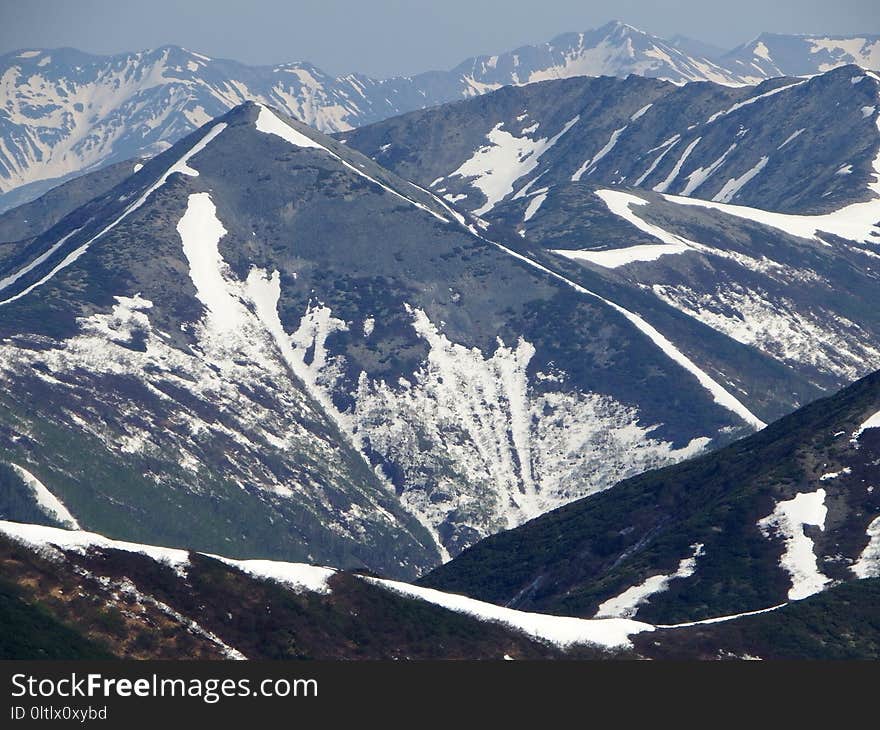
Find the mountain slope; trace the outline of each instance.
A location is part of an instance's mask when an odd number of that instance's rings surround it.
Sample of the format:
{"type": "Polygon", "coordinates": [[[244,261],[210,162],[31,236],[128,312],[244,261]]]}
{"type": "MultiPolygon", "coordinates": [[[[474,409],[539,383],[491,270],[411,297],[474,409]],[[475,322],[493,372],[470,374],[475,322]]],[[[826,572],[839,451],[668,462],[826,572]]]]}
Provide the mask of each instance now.
{"type": "Polygon", "coordinates": [[[810,79],[774,79],[753,87],[734,88],[704,83],[677,86],[648,78],[578,78],[520,87],[509,87],[480,98],[403,115],[341,135],[346,143],[400,174],[430,187],[462,208],[487,216],[499,202],[537,195],[545,187],[572,182],[629,186],[795,214],[820,213],[874,197],[867,191],[880,141],[878,130],[878,75],[847,65],[810,79]],[[790,185],[795,178],[804,184],[790,185]]]}
{"type": "Polygon", "coordinates": [[[765,609],[809,596],[837,583],[878,576],[878,524],[877,459],[880,452],[880,374],[872,374],[831,397],[810,404],[756,434],[710,454],[629,479],[607,491],[556,510],[517,529],[488,538],[424,578],[421,584],[525,609],[584,616],[624,616],[657,623],[677,623],[765,609]]]}
{"type": "MultiPolygon", "coordinates": [[[[700,83],[677,88],[651,79],[572,79],[501,90],[477,99],[410,114],[344,134],[346,143],[523,239],[523,247],[554,252],[544,263],[570,278],[598,276],[635,298],[637,312],[660,316],[666,305],[792,368],[819,389],[831,390],[880,367],[880,330],[873,304],[877,278],[872,265],[880,235],[880,114],[880,79],[849,65],[806,81],[779,79],[757,88],[733,89],[700,83]]],[[[800,389],[799,404],[815,397],[800,389]]],[[[731,376],[729,357],[719,369],[731,376]]]]}
{"type": "Polygon", "coordinates": [[[522,250],[520,237],[472,223],[430,193],[389,173],[358,153],[260,105],[243,105],[153,160],[112,191],[75,211],[46,233],[14,249],[1,269],[3,460],[32,473],[84,527],[117,537],[232,554],[320,561],[407,578],[486,536],[647,468],[675,461],[751,430],[813,395],[816,389],[766,356],[662,304],[643,317],[644,296],[572,264],[572,279],[548,268],[546,252],[522,250]]]}
{"type": "MultiPolygon", "coordinates": [[[[621,651],[610,646],[545,639],[544,633],[530,635],[511,625],[494,622],[403,595],[384,582],[315,566],[267,561],[232,561],[226,558],[110,541],[89,533],[72,533],[13,523],[0,523],[0,610],[6,618],[0,652],[3,659],[68,658],[191,659],[492,659],[513,658],[550,659],[563,656],[564,648],[585,659],[621,651]]],[[[603,627],[617,622],[579,622],[587,627],[603,627]]],[[[599,637],[603,629],[591,629],[599,637]]]]}
{"type": "Polygon", "coordinates": [[[142,167],[142,163],[128,160],[104,167],[71,179],[29,202],[0,213],[0,247],[12,242],[18,242],[32,238],[46,231],[76,209],[120,184],[128,177],[142,167]]]}

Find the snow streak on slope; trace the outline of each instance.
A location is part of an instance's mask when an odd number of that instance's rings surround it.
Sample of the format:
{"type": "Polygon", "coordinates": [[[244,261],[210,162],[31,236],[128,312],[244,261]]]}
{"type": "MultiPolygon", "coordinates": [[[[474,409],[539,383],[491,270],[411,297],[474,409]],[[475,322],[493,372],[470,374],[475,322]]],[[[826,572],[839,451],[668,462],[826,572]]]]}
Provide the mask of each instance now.
{"type": "Polygon", "coordinates": [[[858,560],[851,568],[852,572],[860,579],[878,577],[880,577],[880,517],[876,517],[869,525],[867,529],[868,543],[862,552],[858,560]]]}
{"type": "Polygon", "coordinates": [[[298,131],[282,120],[271,110],[260,104],[260,112],[255,124],[256,129],[261,132],[278,136],[297,147],[318,149],[327,154],[351,171],[383,189],[387,192],[428,213],[442,221],[448,222],[446,219],[427,206],[403,195],[350,163],[331,150],[298,131]]]}
{"type": "Polygon", "coordinates": [[[715,113],[706,120],[705,124],[710,124],[718,119],[733,113],[739,109],[798,86],[806,82],[807,79],[790,84],[784,85],[734,104],[730,108],[715,113]]]}
{"type": "MultiPolygon", "coordinates": [[[[721,202],[732,198],[732,194],[723,196],[719,193],[713,201],[670,195],[663,196],[668,200],[678,204],[714,209],[730,215],[754,221],[802,238],[821,241],[820,233],[826,232],[854,242],[880,244],[880,151],[873,161],[874,181],[867,186],[873,199],[863,202],[850,204],[830,213],[813,215],[785,214],[721,202]]],[[[870,77],[880,85],[880,77],[871,72],[870,77]]],[[[668,189],[667,185],[653,188],[663,193],[668,189]]],[[[880,114],[875,122],[880,131],[880,114]]]]}
{"type": "Polygon", "coordinates": [[[4,289],[11,285],[16,281],[46,261],[71,237],[79,232],[82,228],[77,228],[68,233],[51,246],[45,251],[19,270],[1,279],[0,280],[0,290],[4,289]]]}
{"type": "Polygon", "coordinates": [[[769,160],[769,156],[762,156],[758,162],[749,170],[739,177],[729,179],[725,184],[713,198],[713,200],[724,203],[728,203],[737,195],[739,191],[763,170],[769,160]]]}
{"type": "Polygon", "coordinates": [[[517,137],[502,128],[504,123],[497,124],[487,135],[489,144],[478,149],[473,155],[449,175],[473,179],[470,184],[482,193],[486,200],[484,204],[475,210],[473,214],[480,216],[492,209],[495,204],[511,193],[515,182],[535,169],[541,156],[557,142],[578,120],[577,116],[564,125],[560,132],[549,139],[545,137],[533,139],[527,135],[517,137]]]}
{"type": "Polygon", "coordinates": [[[693,551],[692,555],[681,560],[676,571],[671,574],[663,574],[651,576],[642,583],[627,589],[620,594],[605,601],[598,608],[595,618],[606,618],[610,617],[627,618],[633,618],[637,613],[640,606],[648,602],[653,595],[667,590],[672,580],[692,577],[696,569],[697,558],[703,554],[703,544],[697,544],[692,547],[693,551]]]}
{"type": "MultiPolygon", "coordinates": [[[[842,316],[818,307],[803,308],[787,297],[772,295],[759,286],[747,287],[725,280],[709,291],[701,291],[683,284],[668,285],[656,283],[650,287],[654,294],[677,309],[744,344],[755,346],[775,358],[792,363],[806,364],[853,380],[865,373],[865,363],[880,363],[880,350],[870,344],[871,336],[858,325],[842,316]]],[[[675,234],[645,220],[636,213],[636,206],[647,209],[648,201],[630,193],[613,190],[597,190],[596,194],[612,212],[647,234],[664,242],[600,251],[557,250],[553,252],[573,260],[587,261],[604,267],[614,268],[640,261],[653,261],[663,255],[694,251],[708,257],[724,259],[771,280],[770,284],[789,286],[823,282],[813,271],[781,264],[766,257],[754,258],[730,248],[714,248],[675,234]]]]}
{"type": "Polygon", "coordinates": [[[578,182],[584,174],[590,174],[595,167],[615,146],[619,137],[627,128],[626,124],[624,127],[615,130],[611,135],[607,143],[591,158],[585,161],[571,177],[571,182],[578,182]]]}
{"type": "MultiPolygon", "coordinates": [[[[112,229],[133,212],[142,206],[153,192],[162,186],[171,174],[178,173],[196,177],[199,173],[188,165],[188,161],[202,150],[226,127],[226,123],[218,123],[211,128],[193,147],[165,171],[162,176],[131,204],[127,206],[119,216],[95,235],[69,253],[43,277],[16,294],[4,300],[0,301],[0,305],[7,304],[22,297],[51,279],[54,275],[74,262],[84,254],[92,243],[112,229]]],[[[41,262],[39,257],[17,273],[5,279],[7,286],[36,266],[49,258],[69,237],[78,231],[74,231],[63,238],[46,252],[41,262]]]]}
{"type": "Polygon", "coordinates": [[[79,529],[79,524],[62,502],[39,480],[26,469],[16,464],[9,464],[17,473],[25,484],[31,491],[39,507],[44,514],[71,529],[79,529]]]}
{"type": "Polygon", "coordinates": [[[777,503],[772,513],[758,522],[758,526],[766,537],[781,537],[784,541],[785,549],[779,565],[791,576],[792,586],[788,593],[789,600],[800,600],[821,591],[830,581],[819,569],[812,539],[804,533],[804,526],[813,526],[823,530],[827,513],[827,508],[824,503],[826,492],[821,488],[811,493],[800,493],[790,500],[781,501],[777,503]]]}
{"type": "Polygon", "coordinates": [[[515,628],[536,639],[549,642],[563,648],[578,644],[591,644],[609,648],[627,647],[631,644],[629,636],[654,630],[653,625],[624,618],[584,619],[525,612],[499,606],[458,595],[404,583],[363,576],[363,580],[408,597],[414,598],[486,621],[503,624],[515,628]]]}
{"type": "Polygon", "coordinates": [[[680,172],[685,162],[693,150],[701,140],[700,136],[689,144],[677,161],[673,168],[668,175],[662,182],[655,185],[652,189],[658,192],[665,192],[675,180],[680,172]]]}

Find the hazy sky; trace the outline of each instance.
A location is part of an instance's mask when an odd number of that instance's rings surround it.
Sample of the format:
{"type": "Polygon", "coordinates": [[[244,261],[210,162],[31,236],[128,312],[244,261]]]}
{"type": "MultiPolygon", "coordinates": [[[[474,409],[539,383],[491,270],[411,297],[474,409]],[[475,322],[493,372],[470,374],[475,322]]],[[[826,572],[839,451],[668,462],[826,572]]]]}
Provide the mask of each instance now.
{"type": "Polygon", "coordinates": [[[212,55],[259,65],[307,59],[330,73],[356,70],[379,77],[452,67],[468,56],[505,51],[525,44],[545,41],[562,32],[588,30],[615,18],[665,38],[680,33],[729,49],[764,31],[786,33],[880,33],[880,3],[876,0],[667,0],[660,2],[645,0],[432,0],[67,0],[0,0],[0,53],[21,48],[70,46],[94,53],[112,53],[175,44],[212,55]]]}

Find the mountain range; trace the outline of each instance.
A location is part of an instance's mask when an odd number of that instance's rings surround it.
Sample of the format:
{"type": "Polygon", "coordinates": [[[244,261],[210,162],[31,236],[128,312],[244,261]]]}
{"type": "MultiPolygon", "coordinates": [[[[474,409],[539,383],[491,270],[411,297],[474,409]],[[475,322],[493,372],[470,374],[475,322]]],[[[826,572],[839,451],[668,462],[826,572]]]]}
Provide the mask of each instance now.
{"type": "Polygon", "coordinates": [[[628,307],[629,294],[589,273],[571,281],[523,251],[520,236],[507,245],[436,196],[384,170],[355,151],[264,106],[247,103],[201,129],[33,240],[5,246],[0,293],[6,457],[58,493],[84,526],[106,534],[236,555],[260,550],[285,559],[312,560],[409,577],[488,534],[516,524],[577,496],[608,487],[622,476],[695,453],[709,443],[725,442],[792,408],[794,393],[811,394],[811,385],[768,358],[660,304],[656,327],[628,307]],[[735,373],[762,395],[742,401],[723,381],[735,373]],[[722,375],[720,357],[728,357],[730,375],[722,375]],[[248,529],[229,532],[233,520],[248,529]]]}
{"type": "Polygon", "coordinates": [[[872,608],[880,575],[876,481],[880,450],[880,317],[876,303],[880,233],[880,75],[874,71],[877,39],[765,35],[722,56],[683,37],[667,43],[617,22],[600,29],[465,63],[450,72],[378,81],[354,75],[334,79],[303,63],[256,69],[171,47],[106,59],[69,51],[18,51],[0,59],[0,174],[6,185],[0,224],[0,612],[9,626],[2,655],[154,658],[864,658],[878,655],[872,608]]]}
{"type": "Polygon", "coordinates": [[[109,57],[91,55],[72,49],[22,49],[0,56],[0,211],[31,200],[72,175],[132,158],[155,155],[214,117],[249,99],[270,105],[325,132],[343,131],[413,110],[479,95],[506,85],[521,85],[554,78],[609,75],[623,77],[634,74],[668,80],[677,84],[703,80],[732,85],[752,84],[776,76],[818,73],[849,62],[880,69],[880,41],[877,37],[763,36],[725,56],[712,60],[617,21],[590,32],[564,34],[544,44],[522,47],[506,53],[467,59],[451,70],[379,80],[355,73],[332,77],[305,61],[257,68],[172,46],[109,57]]]}

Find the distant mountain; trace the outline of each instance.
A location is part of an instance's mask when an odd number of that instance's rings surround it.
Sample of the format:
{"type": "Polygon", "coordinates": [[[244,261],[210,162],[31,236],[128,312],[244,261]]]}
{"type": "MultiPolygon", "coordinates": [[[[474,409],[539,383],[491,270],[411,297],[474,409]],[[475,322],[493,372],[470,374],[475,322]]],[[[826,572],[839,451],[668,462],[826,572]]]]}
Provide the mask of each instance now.
{"type": "MultiPolygon", "coordinates": [[[[506,85],[580,76],[625,76],[633,74],[664,79],[677,84],[707,80],[724,84],[753,83],[781,73],[768,67],[766,72],[738,62],[733,71],[676,45],[616,21],[589,32],[564,34],[547,43],[523,47],[501,55],[472,57],[449,71],[435,71],[380,81],[357,73],[333,77],[303,62],[253,68],[173,46],[109,57],[97,56],[70,49],[28,49],[0,55],[0,211],[31,200],[66,178],[100,166],[158,153],[210,119],[247,100],[269,104],[325,132],[343,131],[409,111],[482,94],[506,85]]],[[[841,57],[840,63],[860,62],[857,58],[841,57]]],[[[864,63],[873,63],[869,54],[864,63]]]]}
{"type": "Polygon", "coordinates": [[[854,64],[870,70],[880,70],[880,35],[787,35],[764,33],[753,40],[719,57],[717,62],[734,72],[759,79],[774,76],[802,76],[825,72],[843,65],[854,64]]]}
{"type": "Polygon", "coordinates": [[[717,59],[726,54],[727,50],[700,40],[677,34],[666,41],[675,48],[684,53],[691,56],[705,58],[717,61],[717,59]]]}
{"type": "Polygon", "coordinates": [[[841,583],[880,576],[880,502],[876,465],[880,456],[880,373],[874,373],[827,399],[811,404],[732,445],[690,461],[629,479],[606,491],[554,511],[516,529],[488,538],[425,577],[420,584],[526,610],[587,617],[614,616],[667,624],[759,611],[802,599],[841,583]]]}

